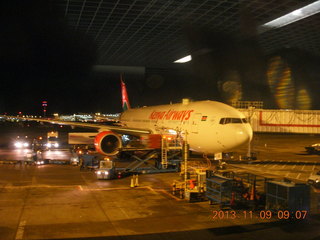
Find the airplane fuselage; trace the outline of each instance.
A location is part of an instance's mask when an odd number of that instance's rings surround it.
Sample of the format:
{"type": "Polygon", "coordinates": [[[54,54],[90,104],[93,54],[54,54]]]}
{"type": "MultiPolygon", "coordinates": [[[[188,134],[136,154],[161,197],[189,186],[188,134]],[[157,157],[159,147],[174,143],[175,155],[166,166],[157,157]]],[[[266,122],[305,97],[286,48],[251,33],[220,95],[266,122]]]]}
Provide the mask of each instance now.
{"type": "Polygon", "coordinates": [[[249,142],[252,138],[252,129],[250,125],[243,114],[231,106],[219,102],[211,101],[198,101],[196,102],[190,102],[186,104],[179,104],[163,105],[130,109],[122,113],[120,117],[120,121],[124,126],[144,129],[148,129],[155,134],[159,133],[163,134],[173,130],[180,133],[183,138],[187,140],[191,150],[208,154],[212,154],[227,151],[249,142]]]}

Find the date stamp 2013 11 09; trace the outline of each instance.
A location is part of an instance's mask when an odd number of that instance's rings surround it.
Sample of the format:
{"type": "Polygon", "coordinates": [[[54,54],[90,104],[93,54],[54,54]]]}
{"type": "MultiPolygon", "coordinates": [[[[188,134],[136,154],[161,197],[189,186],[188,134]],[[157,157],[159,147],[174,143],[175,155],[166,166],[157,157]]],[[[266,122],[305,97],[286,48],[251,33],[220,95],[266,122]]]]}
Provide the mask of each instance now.
{"type": "Polygon", "coordinates": [[[226,211],[220,210],[213,210],[212,213],[213,214],[212,218],[213,220],[234,219],[255,219],[268,220],[274,218],[280,220],[301,220],[306,219],[307,215],[308,215],[308,211],[304,210],[290,211],[286,210],[270,211],[272,210],[250,211],[245,210],[243,211],[238,211],[230,210],[226,211]]]}

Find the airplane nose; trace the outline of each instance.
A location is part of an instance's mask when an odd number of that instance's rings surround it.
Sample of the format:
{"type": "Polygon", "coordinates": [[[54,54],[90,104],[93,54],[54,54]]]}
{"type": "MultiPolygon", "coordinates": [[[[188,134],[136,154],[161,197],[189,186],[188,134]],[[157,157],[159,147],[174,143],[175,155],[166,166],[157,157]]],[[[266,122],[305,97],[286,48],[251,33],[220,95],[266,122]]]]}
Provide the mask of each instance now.
{"type": "Polygon", "coordinates": [[[229,151],[249,143],[252,139],[253,135],[252,127],[248,124],[229,124],[231,125],[226,125],[223,131],[224,136],[229,136],[221,139],[223,140],[219,141],[220,145],[221,144],[224,149],[221,151],[229,151]]]}
{"type": "Polygon", "coordinates": [[[252,129],[250,125],[246,125],[236,131],[236,140],[239,145],[246,143],[248,143],[252,140],[253,134],[253,133],[252,129]]]}

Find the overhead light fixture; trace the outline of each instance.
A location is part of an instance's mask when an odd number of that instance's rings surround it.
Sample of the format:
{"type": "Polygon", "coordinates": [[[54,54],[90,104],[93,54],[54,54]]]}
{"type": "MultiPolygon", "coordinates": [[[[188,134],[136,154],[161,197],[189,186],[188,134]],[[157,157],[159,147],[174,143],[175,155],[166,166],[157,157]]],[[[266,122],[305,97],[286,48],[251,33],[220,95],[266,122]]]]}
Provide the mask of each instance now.
{"type": "Polygon", "coordinates": [[[191,55],[187,55],[189,56],[186,56],[175,61],[173,62],[176,63],[185,63],[191,61],[192,59],[191,55]]]}
{"type": "Polygon", "coordinates": [[[314,2],[299,9],[297,9],[287,14],[268,22],[262,25],[258,28],[258,33],[262,33],[269,30],[282,27],[292,23],[308,17],[318,13],[320,12],[320,0],[314,2]]]}

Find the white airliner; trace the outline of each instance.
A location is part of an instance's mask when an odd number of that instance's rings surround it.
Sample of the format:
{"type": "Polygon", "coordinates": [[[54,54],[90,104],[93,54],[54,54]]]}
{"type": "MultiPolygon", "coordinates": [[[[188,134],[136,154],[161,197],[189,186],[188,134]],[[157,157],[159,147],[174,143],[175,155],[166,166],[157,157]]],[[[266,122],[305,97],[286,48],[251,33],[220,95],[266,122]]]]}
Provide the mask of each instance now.
{"type": "Polygon", "coordinates": [[[48,122],[59,124],[69,125],[92,128],[98,130],[97,134],[94,141],[96,150],[105,155],[114,155],[121,151],[122,146],[122,135],[128,135],[139,136],[147,134],[162,134],[175,133],[180,135],[183,139],[187,141],[192,151],[208,154],[214,154],[229,151],[251,141],[252,137],[252,129],[250,125],[243,114],[231,106],[215,101],[198,101],[138,108],[130,108],[125,85],[121,79],[122,98],[122,102],[124,110],[119,119],[121,126],[115,126],[99,125],[93,124],[46,120],[42,119],[27,119],[32,120],[48,122]]]}

